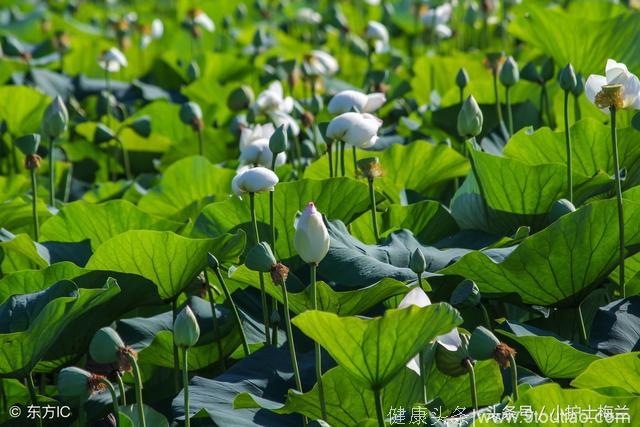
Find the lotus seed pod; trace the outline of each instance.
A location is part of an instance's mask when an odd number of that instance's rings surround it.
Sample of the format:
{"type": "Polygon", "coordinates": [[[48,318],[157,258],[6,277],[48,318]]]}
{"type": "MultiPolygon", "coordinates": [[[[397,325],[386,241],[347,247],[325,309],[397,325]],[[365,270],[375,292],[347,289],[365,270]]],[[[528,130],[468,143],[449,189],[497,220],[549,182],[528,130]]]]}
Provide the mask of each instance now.
{"type": "Polygon", "coordinates": [[[581,73],[577,73],[576,76],[576,85],[573,87],[572,92],[574,96],[580,96],[584,91],[584,84],[583,77],[581,73]]]}
{"type": "Polygon", "coordinates": [[[478,104],[473,96],[469,96],[464,102],[458,115],[457,124],[458,134],[465,138],[475,137],[481,133],[483,122],[483,115],[478,104]]]}
{"type": "Polygon", "coordinates": [[[471,357],[477,360],[485,360],[492,359],[497,348],[500,342],[496,336],[488,329],[482,326],[478,326],[473,332],[469,341],[468,352],[471,357]]]}
{"type": "Polygon", "coordinates": [[[412,254],[410,258],[409,267],[415,274],[419,275],[423,273],[426,269],[426,261],[423,253],[420,248],[416,248],[412,254]]]}
{"type": "Polygon", "coordinates": [[[177,316],[173,326],[174,341],[176,346],[186,348],[191,347],[197,343],[200,335],[200,329],[196,318],[189,306],[186,306],[177,316]]]}
{"type": "Polygon", "coordinates": [[[552,58],[547,58],[544,63],[543,63],[541,68],[540,75],[541,79],[545,82],[550,80],[553,78],[554,72],[554,63],[552,58]]]}
{"type": "Polygon", "coordinates": [[[286,130],[284,124],[278,127],[269,139],[269,148],[271,152],[275,155],[286,151],[288,144],[288,138],[286,130]]]}
{"type": "Polygon", "coordinates": [[[137,134],[147,139],[151,133],[151,117],[147,115],[139,117],[130,124],[131,129],[137,134]]]}
{"type": "Polygon", "coordinates": [[[524,80],[536,83],[541,83],[541,78],[536,66],[533,62],[528,62],[521,71],[520,75],[524,80]]]}
{"type": "Polygon", "coordinates": [[[227,105],[230,110],[235,112],[243,110],[249,108],[253,104],[254,100],[254,95],[253,91],[250,86],[245,85],[241,85],[241,86],[233,90],[229,95],[227,99],[227,105]]]}
{"type": "Polygon", "coordinates": [[[116,138],[115,134],[113,132],[109,127],[99,122],[96,126],[94,133],[93,142],[97,144],[102,144],[100,143],[108,142],[116,138]]]}
{"type": "Polygon", "coordinates": [[[577,80],[575,72],[571,64],[567,64],[560,72],[558,78],[559,84],[562,89],[567,92],[572,91],[577,84],[577,80]]]}
{"type": "Polygon", "coordinates": [[[435,356],[436,366],[439,371],[450,376],[457,377],[467,373],[467,369],[464,364],[464,361],[469,358],[469,355],[467,349],[469,342],[469,336],[464,333],[460,333],[461,345],[454,351],[448,349],[439,343],[436,346],[435,356]]]}
{"type": "Polygon", "coordinates": [[[455,79],[456,85],[460,88],[464,88],[468,85],[469,81],[469,77],[467,72],[464,68],[460,68],[457,74],[455,79]]]}
{"type": "Polygon", "coordinates": [[[69,119],[68,111],[61,97],[60,96],[56,96],[52,103],[48,105],[43,115],[42,122],[42,130],[43,134],[50,138],[55,138],[61,135],[66,130],[69,119]]]}
{"type": "Polygon", "coordinates": [[[554,222],[561,217],[572,212],[576,210],[575,206],[569,200],[565,199],[562,199],[555,201],[548,215],[549,222],[554,222]]]}
{"type": "Polygon", "coordinates": [[[519,80],[519,71],[518,66],[516,62],[510,55],[502,66],[499,76],[500,81],[504,86],[509,87],[515,85],[519,80]]]}
{"type": "Polygon", "coordinates": [[[189,102],[182,104],[180,109],[179,114],[180,119],[184,124],[191,125],[197,120],[202,120],[202,111],[200,107],[197,103],[193,102],[189,102]]]}
{"type": "Polygon", "coordinates": [[[125,347],[125,345],[121,338],[115,330],[109,327],[105,327],[98,330],[93,337],[90,343],[89,349],[89,353],[92,359],[99,363],[106,364],[117,362],[119,351],[125,347]]]}
{"type": "Polygon", "coordinates": [[[276,264],[276,260],[268,242],[261,242],[249,249],[245,261],[245,266],[251,270],[265,273],[271,271],[272,267],[276,264]]]}
{"type": "Polygon", "coordinates": [[[31,155],[36,154],[42,137],[38,134],[33,133],[22,136],[14,140],[14,144],[19,148],[21,152],[27,156],[31,155]]]}
{"type": "Polygon", "coordinates": [[[93,376],[94,375],[87,371],[77,367],[66,367],[60,371],[58,375],[57,387],[61,397],[66,400],[74,400],[88,396],[90,387],[89,385],[93,376]]]}
{"type": "Polygon", "coordinates": [[[474,281],[467,279],[465,279],[456,286],[450,297],[450,302],[452,306],[469,307],[475,307],[481,302],[481,295],[478,287],[474,281]]]}

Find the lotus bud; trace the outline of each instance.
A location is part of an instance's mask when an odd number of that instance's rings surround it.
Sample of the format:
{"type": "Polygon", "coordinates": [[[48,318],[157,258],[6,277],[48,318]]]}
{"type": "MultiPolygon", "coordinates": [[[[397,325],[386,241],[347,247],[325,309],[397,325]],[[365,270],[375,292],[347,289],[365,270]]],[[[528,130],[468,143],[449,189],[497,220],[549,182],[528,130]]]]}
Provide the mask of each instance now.
{"type": "Polygon", "coordinates": [[[274,191],[275,186],[279,181],[278,177],[272,170],[262,167],[255,167],[244,171],[235,176],[232,181],[232,189],[236,195],[241,196],[242,193],[254,193],[270,191],[274,191]]]}
{"type": "Polygon", "coordinates": [[[271,271],[273,266],[276,264],[276,260],[270,246],[267,242],[260,242],[249,250],[246,256],[245,263],[246,267],[254,271],[266,273],[271,271]]]}
{"type": "Polygon", "coordinates": [[[420,248],[416,248],[416,250],[411,255],[409,263],[409,267],[415,274],[420,275],[426,270],[426,261],[423,253],[420,248]]]}
{"type": "Polygon", "coordinates": [[[577,73],[576,76],[576,85],[572,88],[572,92],[575,97],[580,96],[584,91],[584,84],[583,77],[581,73],[577,73]]]}
{"type": "Polygon", "coordinates": [[[240,3],[236,6],[235,10],[235,14],[236,18],[240,21],[244,19],[246,16],[248,12],[246,5],[244,3],[240,3]]]}
{"type": "Polygon", "coordinates": [[[104,387],[100,384],[103,377],[98,375],[93,374],[83,369],[76,367],[66,367],[61,370],[58,375],[57,387],[60,395],[63,399],[70,401],[83,400],[91,395],[95,391],[102,389],[104,387]]]}
{"type": "Polygon", "coordinates": [[[50,138],[55,138],[61,135],[66,130],[69,119],[68,111],[61,97],[60,96],[56,96],[52,103],[48,105],[43,115],[41,128],[44,135],[50,138]]]}
{"type": "Polygon", "coordinates": [[[560,72],[558,77],[558,81],[562,89],[566,92],[572,91],[575,86],[576,86],[577,82],[575,72],[571,64],[567,64],[560,72]]]}
{"type": "Polygon", "coordinates": [[[190,82],[192,82],[199,78],[200,74],[200,70],[199,66],[196,61],[190,61],[190,62],[187,68],[187,76],[190,82]]]}
{"type": "Polygon", "coordinates": [[[213,253],[208,253],[207,259],[208,265],[214,271],[219,269],[220,265],[218,260],[213,253]]]}
{"type": "Polygon", "coordinates": [[[528,62],[525,66],[521,71],[520,75],[524,80],[536,83],[541,83],[541,78],[536,66],[533,62],[528,62]]]}
{"type": "Polygon", "coordinates": [[[550,211],[548,214],[548,218],[549,222],[554,222],[563,216],[570,213],[575,211],[576,209],[572,202],[566,199],[560,199],[555,202],[552,206],[550,211]]]}
{"type": "Polygon", "coordinates": [[[201,108],[197,103],[193,102],[188,102],[183,104],[180,109],[179,114],[180,119],[184,124],[191,125],[194,130],[198,131],[203,129],[204,125],[202,118],[203,117],[201,108]]]}
{"type": "Polygon", "coordinates": [[[450,376],[457,377],[468,373],[467,368],[465,365],[465,361],[470,359],[469,354],[467,349],[469,344],[469,336],[462,332],[460,335],[461,344],[457,349],[453,350],[448,349],[440,343],[436,344],[435,358],[436,366],[439,371],[450,376]]]}
{"type": "Polygon", "coordinates": [[[479,9],[477,5],[473,2],[470,2],[465,12],[464,18],[464,22],[469,26],[473,26],[477,20],[479,15],[479,9]]]}
{"type": "Polygon", "coordinates": [[[223,17],[222,26],[223,29],[227,31],[231,29],[233,23],[232,18],[232,17],[228,15],[223,17]]]}
{"type": "Polygon", "coordinates": [[[97,144],[108,142],[116,138],[116,136],[110,128],[104,124],[98,123],[96,126],[94,133],[93,142],[97,144]]]}
{"type": "Polygon", "coordinates": [[[554,63],[552,58],[547,58],[541,67],[540,76],[543,81],[544,82],[548,81],[552,79],[554,75],[554,63]]]}
{"type": "Polygon", "coordinates": [[[129,127],[138,135],[145,138],[149,137],[151,133],[151,116],[145,115],[138,118],[129,124],[129,127]]]}
{"type": "Polygon", "coordinates": [[[98,330],[93,337],[89,346],[89,353],[92,359],[99,363],[106,364],[114,363],[119,360],[120,351],[126,347],[124,343],[116,331],[109,327],[105,327],[98,330]]]}
{"type": "Polygon", "coordinates": [[[483,115],[478,104],[473,96],[469,96],[464,102],[458,115],[457,124],[457,129],[460,136],[467,138],[475,137],[481,133],[483,124],[483,115]]]}
{"type": "Polygon", "coordinates": [[[245,85],[241,85],[241,86],[233,90],[229,95],[227,99],[227,105],[229,109],[235,112],[240,111],[246,109],[253,104],[254,100],[254,95],[253,91],[250,86],[245,85]]]}
{"type": "Polygon", "coordinates": [[[462,89],[466,87],[468,85],[469,81],[469,77],[467,72],[464,68],[460,68],[456,76],[456,77],[455,81],[457,86],[462,89]]]}
{"type": "Polygon", "coordinates": [[[314,203],[310,202],[299,217],[295,224],[294,245],[299,255],[304,262],[311,264],[319,264],[329,251],[330,243],[329,235],[321,214],[315,207],[314,203]]]}
{"type": "Polygon", "coordinates": [[[189,306],[186,306],[176,317],[173,327],[174,341],[176,346],[186,348],[194,346],[198,341],[200,334],[200,329],[196,318],[189,306]]]}
{"type": "Polygon", "coordinates": [[[14,144],[18,147],[21,152],[27,156],[36,154],[37,151],[40,144],[41,138],[39,134],[34,133],[22,136],[14,140],[14,144]]]}
{"type": "Polygon", "coordinates": [[[465,279],[456,286],[450,297],[450,304],[454,306],[467,307],[474,307],[481,303],[481,295],[478,287],[474,281],[467,279],[465,279]]]}
{"type": "Polygon", "coordinates": [[[471,335],[468,348],[469,355],[476,360],[487,360],[493,358],[495,352],[500,342],[496,336],[488,329],[482,326],[478,326],[471,335]]]}
{"type": "Polygon", "coordinates": [[[271,152],[275,155],[286,151],[288,144],[288,138],[286,130],[284,124],[276,129],[269,139],[269,148],[271,152]]]}
{"type": "Polygon", "coordinates": [[[314,94],[311,99],[309,105],[309,111],[315,115],[319,114],[322,110],[324,107],[323,97],[318,94],[314,94]]]}
{"type": "Polygon", "coordinates": [[[326,133],[326,137],[333,140],[339,140],[351,145],[361,148],[368,148],[374,145],[378,138],[377,133],[383,121],[368,113],[364,113],[346,112],[332,119],[327,128],[326,133]]]}
{"type": "Polygon", "coordinates": [[[372,180],[377,177],[381,177],[383,174],[383,170],[380,162],[378,157],[367,157],[369,158],[364,158],[357,161],[357,167],[360,171],[360,175],[370,180],[372,180]]]}
{"type": "Polygon", "coordinates": [[[502,67],[500,71],[499,77],[500,81],[504,86],[509,87],[515,85],[519,80],[519,71],[518,66],[516,62],[511,55],[506,60],[502,67]]]}

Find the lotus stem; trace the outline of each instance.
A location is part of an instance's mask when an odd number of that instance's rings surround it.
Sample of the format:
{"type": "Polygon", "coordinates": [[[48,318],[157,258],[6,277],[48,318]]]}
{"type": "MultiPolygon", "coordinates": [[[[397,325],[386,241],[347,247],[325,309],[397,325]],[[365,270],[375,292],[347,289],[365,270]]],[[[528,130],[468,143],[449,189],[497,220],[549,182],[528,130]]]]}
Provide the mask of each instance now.
{"type": "Polygon", "coordinates": [[[39,224],[37,212],[37,169],[33,167],[30,171],[31,184],[32,194],[32,213],[34,228],[34,233],[35,241],[38,242],[39,240],[39,224]]]}
{"type": "Polygon", "coordinates": [[[197,129],[196,131],[198,140],[199,151],[199,155],[202,156],[204,156],[204,143],[201,129],[197,129]]]}
{"type": "MultiPolygon", "coordinates": [[[[262,307],[264,328],[265,338],[265,344],[269,345],[271,342],[269,331],[270,330],[269,323],[270,325],[267,301],[263,273],[260,271],[259,276],[261,295],[261,303],[262,307]]],[[[250,205],[251,219],[253,227],[254,241],[256,245],[260,242],[255,211],[255,193],[250,192],[249,195],[250,201],[250,205]]]]}
{"type": "MultiPolygon", "coordinates": [[[[320,345],[314,341],[316,375],[319,394],[322,419],[326,421],[327,417],[326,404],[322,379],[321,352],[320,345]]],[[[311,288],[312,293],[313,311],[318,309],[316,277],[317,269],[317,264],[312,263],[310,264],[311,288]]]]}
{"type": "Polygon", "coordinates": [[[622,295],[624,299],[626,297],[625,274],[624,267],[625,249],[624,226],[624,217],[621,182],[617,140],[616,117],[616,110],[615,106],[610,106],[611,120],[611,130],[613,150],[615,173],[616,191],[618,211],[619,235],[619,255],[620,259],[619,268],[619,282],[622,289],[622,295]]]}
{"type": "Polygon", "coordinates": [[[474,410],[478,410],[478,404],[477,391],[476,384],[475,373],[472,361],[468,357],[464,362],[466,366],[468,372],[470,385],[470,390],[472,403],[474,410]]]}
{"type": "Polygon", "coordinates": [[[55,165],[53,157],[54,137],[48,137],[49,147],[49,177],[50,181],[49,186],[49,205],[55,208],[55,165]]]}
{"type": "Polygon", "coordinates": [[[250,351],[245,333],[242,324],[239,312],[237,307],[233,299],[221,273],[219,268],[216,268],[214,271],[223,290],[226,299],[229,303],[231,305],[235,320],[240,331],[243,349],[246,357],[250,354],[250,351]]]}
{"type": "Polygon", "coordinates": [[[135,357],[131,353],[126,353],[126,356],[133,369],[134,382],[136,397],[136,404],[137,404],[139,420],[141,427],[146,427],[145,415],[143,399],[142,392],[142,380],[141,375],[137,361],[135,357]]]}
{"type": "Polygon", "coordinates": [[[512,135],[513,137],[514,132],[513,123],[513,116],[512,107],[510,99],[510,87],[508,86],[506,87],[505,88],[505,100],[507,111],[508,129],[510,138],[512,135]]]}
{"type": "Polygon", "coordinates": [[[332,178],[333,176],[333,144],[334,143],[330,142],[327,145],[327,151],[329,170],[329,177],[332,178]]]}
{"type": "Polygon", "coordinates": [[[575,96],[574,94],[574,121],[578,122],[581,118],[581,111],[579,103],[579,96],[575,96]]]}
{"type": "Polygon", "coordinates": [[[281,284],[282,290],[283,302],[283,306],[285,319],[285,323],[288,343],[296,387],[298,391],[302,392],[301,380],[296,354],[294,340],[290,318],[288,296],[286,285],[286,281],[284,279],[281,284]]]}
{"type": "Polygon", "coordinates": [[[189,401],[189,384],[188,361],[188,347],[182,347],[183,354],[183,364],[182,375],[184,391],[183,395],[184,397],[185,426],[186,427],[190,427],[189,401]]]}
{"type": "Polygon", "coordinates": [[[494,91],[495,105],[498,119],[500,124],[504,123],[503,122],[503,118],[500,103],[500,102],[497,77],[497,71],[493,71],[495,72],[492,72],[493,78],[493,85],[494,91]]]}
{"type": "Polygon", "coordinates": [[[569,91],[567,90],[564,94],[564,111],[565,137],[567,157],[567,171],[568,193],[569,201],[573,203],[573,191],[572,168],[572,154],[569,121],[568,103],[569,97],[569,91]]]}
{"type": "MultiPolygon", "coordinates": [[[[269,192],[270,222],[271,240],[270,244],[274,251],[275,252],[276,237],[274,215],[274,202],[275,188],[274,191],[269,192]]],[[[273,345],[277,347],[278,341],[278,324],[274,321],[272,328],[272,336],[271,341],[273,345]]],[[[272,306],[272,312],[277,314],[278,308],[278,303],[276,298],[271,298],[272,306]]],[[[276,155],[272,155],[272,160],[271,169],[275,172],[276,159],[276,155]]]]}
{"type": "Polygon", "coordinates": [[[357,166],[357,158],[356,147],[354,146],[353,145],[352,150],[353,164],[354,168],[354,172],[356,175],[357,176],[358,167],[357,166]]]}
{"type": "Polygon", "coordinates": [[[588,336],[586,331],[586,327],[581,307],[582,303],[580,303],[577,308],[579,321],[580,325],[580,331],[582,340],[585,345],[588,344],[588,336]]]}
{"type": "Polygon", "coordinates": [[[459,101],[461,106],[464,102],[464,87],[459,87],[459,96],[460,100],[459,101]]]}
{"type": "MultiPolygon", "coordinates": [[[[173,343],[173,350],[174,372],[174,385],[176,392],[179,388],[179,359],[178,348],[175,342],[175,337],[173,343]]],[[[175,324],[178,312],[177,309],[177,301],[175,298],[172,302],[172,324],[175,324]]]]}
{"type": "Polygon", "coordinates": [[[343,140],[340,143],[340,156],[341,172],[341,176],[345,176],[346,174],[346,170],[345,172],[346,167],[345,162],[345,148],[346,144],[343,140]]]}
{"type": "Polygon", "coordinates": [[[377,244],[380,239],[378,228],[376,212],[376,203],[374,183],[374,178],[369,176],[368,180],[369,186],[369,192],[371,208],[372,218],[372,225],[376,242],[377,244]]]}
{"type": "MultiPolygon", "coordinates": [[[[26,376],[27,383],[30,399],[31,405],[36,406],[38,405],[38,403],[35,385],[34,384],[32,372],[29,372],[26,376]]],[[[35,416],[37,427],[42,427],[42,418],[38,416],[35,416]]],[[[33,172],[36,169],[32,169],[33,172]]]]}
{"type": "Polygon", "coordinates": [[[226,365],[224,352],[222,342],[222,338],[221,334],[220,327],[216,314],[215,305],[215,301],[213,293],[212,288],[209,281],[208,274],[205,267],[205,270],[203,270],[207,292],[212,312],[213,330],[216,337],[216,342],[218,350],[221,363],[223,370],[226,370],[226,365]]]}
{"type": "Polygon", "coordinates": [[[117,372],[116,373],[116,377],[119,390],[122,402],[122,405],[126,406],[127,405],[126,396],[126,392],[122,376],[119,371],[117,372]]]}
{"type": "Polygon", "coordinates": [[[374,399],[375,401],[376,413],[379,427],[384,427],[385,425],[382,399],[381,390],[377,387],[373,389],[374,399]]]}
{"type": "Polygon", "coordinates": [[[111,394],[113,409],[114,418],[115,418],[116,427],[119,427],[120,425],[119,408],[117,395],[114,387],[112,383],[107,379],[103,377],[100,380],[101,383],[104,384],[110,393],[111,394]]]}
{"type": "Polygon", "coordinates": [[[125,175],[127,180],[131,180],[132,179],[132,175],[130,163],[129,155],[127,151],[124,146],[123,142],[119,139],[121,138],[116,138],[116,142],[119,144],[123,159],[123,166],[125,171],[125,175]]]}
{"type": "Polygon", "coordinates": [[[492,324],[490,317],[486,308],[484,304],[480,303],[478,305],[482,313],[483,319],[485,325],[489,330],[493,331],[492,324]]]}
{"type": "Polygon", "coordinates": [[[511,352],[509,355],[510,364],[511,378],[512,382],[513,394],[514,401],[518,401],[519,397],[518,384],[518,379],[517,366],[514,355],[511,352]]]}

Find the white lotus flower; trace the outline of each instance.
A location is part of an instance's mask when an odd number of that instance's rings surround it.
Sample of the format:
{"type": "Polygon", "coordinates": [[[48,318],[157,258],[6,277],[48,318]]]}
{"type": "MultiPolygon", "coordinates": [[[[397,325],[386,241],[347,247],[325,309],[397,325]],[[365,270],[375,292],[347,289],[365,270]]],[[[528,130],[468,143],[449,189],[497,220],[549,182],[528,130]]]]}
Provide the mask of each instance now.
{"type": "Polygon", "coordinates": [[[259,95],[256,100],[256,105],[258,110],[263,113],[267,113],[275,111],[279,111],[289,113],[293,110],[294,101],[292,97],[284,97],[284,93],[282,85],[280,81],[276,80],[269,85],[268,88],[259,95]]]}
{"type": "Polygon", "coordinates": [[[339,66],[337,60],[329,54],[320,50],[313,50],[307,57],[305,62],[306,62],[308,73],[312,75],[334,75],[339,70],[339,66]]]}
{"type": "MultiPolygon", "coordinates": [[[[431,302],[428,296],[420,287],[416,286],[409,292],[405,296],[398,305],[398,309],[402,309],[411,306],[425,307],[431,305],[431,302]]],[[[457,328],[453,328],[451,331],[443,335],[436,337],[436,342],[438,343],[448,350],[453,351],[457,350],[462,344],[457,328]]],[[[414,358],[407,363],[407,367],[420,375],[419,356],[416,355],[414,358]]]]}
{"type": "Polygon", "coordinates": [[[383,105],[386,101],[385,93],[378,93],[367,94],[354,90],[344,90],[335,95],[330,101],[328,105],[328,111],[332,114],[341,114],[355,110],[357,112],[366,113],[370,113],[375,111],[383,105]]]}
{"type": "Polygon", "coordinates": [[[146,48],[153,40],[158,39],[162,37],[164,33],[164,26],[162,20],[155,18],[148,29],[149,30],[144,32],[140,40],[140,44],[142,48],[146,48]]]}
{"type": "Polygon", "coordinates": [[[272,171],[264,167],[257,167],[253,168],[243,167],[238,169],[238,173],[233,179],[231,184],[233,192],[240,197],[244,193],[254,193],[270,191],[274,191],[274,187],[279,181],[277,175],[272,171]]]}
{"type": "Polygon", "coordinates": [[[606,65],[605,76],[597,75],[590,75],[587,80],[585,86],[585,94],[589,100],[598,106],[603,112],[608,112],[608,106],[602,99],[598,99],[598,95],[602,92],[603,86],[612,85],[621,85],[622,87],[617,100],[619,104],[616,108],[623,108],[640,109],[640,81],[637,76],[629,72],[625,64],[609,59],[606,65]]]}
{"type": "Polygon", "coordinates": [[[316,24],[320,24],[322,20],[321,14],[314,10],[310,8],[305,7],[298,10],[296,14],[296,20],[303,23],[315,25],[316,24]]]}
{"type": "Polygon", "coordinates": [[[300,257],[307,263],[317,265],[325,257],[328,252],[330,244],[330,240],[329,235],[321,214],[316,208],[314,203],[310,202],[298,218],[294,224],[295,229],[294,240],[294,245],[300,257]]]}
{"type": "Polygon", "coordinates": [[[211,18],[207,14],[201,10],[196,10],[193,19],[193,23],[201,27],[207,31],[211,32],[215,31],[215,25],[211,18]]]}
{"type": "Polygon", "coordinates": [[[377,53],[388,51],[389,47],[389,34],[387,28],[382,24],[376,21],[369,21],[366,28],[365,34],[366,38],[374,42],[374,48],[377,53]]]}
{"type": "Polygon", "coordinates": [[[450,3],[446,3],[438,7],[429,9],[426,13],[422,15],[422,20],[426,27],[431,28],[439,38],[448,38],[452,36],[452,29],[446,24],[450,21],[452,13],[452,7],[450,3]]]}
{"type": "Polygon", "coordinates": [[[124,54],[117,48],[113,47],[103,52],[98,61],[99,66],[103,69],[111,73],[120,71],[123,67],[124,68],[128,66],[128,62],[124,54]]]}
{"type": "MultiPolygon", "coordinates": [[[[270,123],[263,125],[258,124],[253,128],[244,127],[241,131],[240,141],[239,145],[240,149],[240,162],[245,165],[248,164],[256,164],[267,167],[271,167],[273,155],[269,147],[269,139],[275,131],[274,126],[270,123]]],[[[280,166],[286,162],[286,153],[282,152],[277,155],[276,160],[276,166],[280,166]]]]}
{"type": "Polygon", "coordinates": [[[378,138],[377,135],[378,130],[382,124],[382,120],[368,113],[362,113],[348,112],[340,115],[331,120],[327,128],[326,135],[329,139],[339,140],[353,146],[361,148],[368,148],[374,145],[378,138]]]}

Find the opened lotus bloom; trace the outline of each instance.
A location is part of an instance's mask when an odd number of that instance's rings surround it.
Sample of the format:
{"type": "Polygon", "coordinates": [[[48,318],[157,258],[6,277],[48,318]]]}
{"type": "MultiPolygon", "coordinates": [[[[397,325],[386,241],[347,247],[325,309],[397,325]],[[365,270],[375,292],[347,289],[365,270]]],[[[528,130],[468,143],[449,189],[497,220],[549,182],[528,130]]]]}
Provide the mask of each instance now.
{"type": "Polygon", "coordinates": [[[354,90],[344,90],[335,95],[330,101],[328,105],[328,111],[332,114],[340,114],[350,112],[371,113],[377,110],[386,102],[386,98],[384,94],[379,92],[375,93],[367,94],[354,90]]]}
{"type": "Polygon", "coordinates": [[[274,187],[279,181],[277,175],[272,171],[264,167],[247,168],[246,167],[240,169],[238,173],[232,180],[232,189],[234,193],[240,197],[244,193],[254,193],[270,191],[274,191],[274,187]]]}
{"type": "Polygon", "coordinates": [[[313,50],[306,58],[305,62],[307,72],[312,75],[334,75],[339,69],[338,61],[332,56],[326,52],[319,50],[313,50]]]}
{"type": "Polygon", "coordinates": [[[389,47],[389,34],[387,29],[384,25],[379,22],[375,21],[369,21],[366,28],[365,33],[366,38],[373,42],[374,50],[379,53],[387,51],[389,47]]]}
{"type": "Polygon", "coordinates": [[[640,109],[640,81],[637,76],[629,72],[625,64],[608,59],[605,70],[605,76],[597,75],[590,75],[586,82],[585,89],[585,93],[588,99],[605,112],[611,107],[618,109],[640,109]]]}
{"type": "Polygon", "coordinates": [[[426,13],[422,15],[422,20],[426,27],[431,28],[439,38],[448,38],[452,36],[452,29],[446,24],[450,21],[452,13],[452,6],[448,3],[434,8],[428,9],[426,13]]]}
{"type": "Polygon", "coordinates": [[[294,243],[296,250],[301,258],[307,263],[317,265],[325,257],[328,252],[330,244],[330,240],[328,232],[323,220],[322,215],[315,207],[314,203],[310,202],[294,224],[295,228],[294,243]]]}
{"type": "MultiPolygon", "coordinates": [[[[253,165],[255,164],[267,167],[271,166],[273,158],[273,154],[269,146],[269,140],[275,131],[274,126],[269,123],[264,125],[259,124],[252,128],[245,127],[241,131],[239,146],[240,150],[240,162],[244,165],[253,165]]],[[[276,157],[276,166],[283,165],[286,161],[286,152],[281,152],[276,157]]]]}
{"type": "Polygon", "coordinates": [[[128,66],[128,62],[124,54],[117,48],[113,47],[103,52],[98,61],[99,66],[103,69],[109,72],[117,72],[124,68],[128,66]]]}
{"type": "Polygon", "coordinates": [[[382,120],[368,113],[363,113],[348,112],[340,115],[331,120],[327,128],[326,136],[331,139],[338,140],[350,145],[361,148],[368,148],[374,145],[378,138],[377,133],[382,124],[382,120]]]}
{"type": "Polygon", "coordinates": [[[294,102],[292,97],[284,97],[284,91],[281,82],[277,80],[269,84],[266,90],[259,94],[255,106],[261,112],[266,113],[275,111],[279,111],[289,113],[293,111],[294,102]]]}

